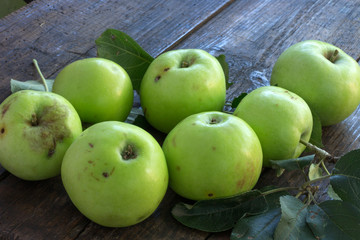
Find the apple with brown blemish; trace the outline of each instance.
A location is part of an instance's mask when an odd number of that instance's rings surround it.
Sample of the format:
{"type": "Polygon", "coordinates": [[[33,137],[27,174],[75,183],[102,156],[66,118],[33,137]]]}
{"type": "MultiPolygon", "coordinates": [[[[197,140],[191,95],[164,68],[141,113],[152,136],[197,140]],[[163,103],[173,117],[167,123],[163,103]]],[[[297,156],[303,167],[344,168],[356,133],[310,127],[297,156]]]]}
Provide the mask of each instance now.
{"type": "Polygon", "coordinates": [[[0,164],[7,170],[14,175],[25,180],[40,180],[50,178],[60,174],[61,165],[64,154],[73,141],[82,133],[82,126],[79,116],[72,105],[63,97],[54,93],[48,92],[41,92],[29,90],[22,90],[11,95],[2,102],[0,106],[0,164]]]}
{"type": "Polygon", "coordinates": [[[206,111],[221,111],[224,107],[226,95],[226,84],[223,70],[217,59],[206,51],[198,49],[179,49],[166,52],[157,57],[149,66],[142,80],[140,88],[140,98],[145,117],[152,126],[160,131],[167,133],[178,123],[189,115],[206,111]]]}
{"type": "Polygon", "coordinates": [[[256,133],[261,143],[263,152],[263,164],[266,168],[271,166],[270,160],[282,160],[295,158],[299,157],[306,147],[303,143],[309,141],[311,136],[313,125],[312,113],[307,103],[298,95],[284,88],[273,86],[263,86],[252,91],[243,98],[234,111],[234,115],[241,118],[249,124],[256,133]]]}
{"type": "Polygon", "coordinates": [[[262,166],[262,151],[259,139],[250,126],[244,121],[230,114],[219,112],[205,112],[192,115],[186,118],[173,128],[167,136],[162,147],[167,161],[169,172],[169,185],[176,193],[186,198],[194,200],[201,200],[214,198],[225,197],[251,190],[257,182],[261,172],[262,166]]]}
{"type": "Polygon", "coordinates": [[[126,123],[114,121],[107,121],[93,125],[85,130],[70,147],[64,157],[61,172],[63,184],[71,200],[81,213],[91,220],[103,226],[112,227],[123,227],[133,225],[146,219],[155,211],[164,197],[168,184],[168,171],[163,151],[157,141],[148,133],[137,126],[126,123]]]}

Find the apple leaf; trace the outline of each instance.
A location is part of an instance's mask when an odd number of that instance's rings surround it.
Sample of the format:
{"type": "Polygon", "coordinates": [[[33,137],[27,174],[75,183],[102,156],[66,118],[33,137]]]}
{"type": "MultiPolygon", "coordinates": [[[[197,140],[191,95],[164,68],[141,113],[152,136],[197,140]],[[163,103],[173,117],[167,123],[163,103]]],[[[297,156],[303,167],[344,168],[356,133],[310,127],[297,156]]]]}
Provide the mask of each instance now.
{"type": "Polygon", "coordinates": [[[281,196],[288,195],[288,192],[284,191],[276,192],[269,194],[265,193],[276,189],[275,187],[269,186],[262,189],[261,190],[265,196],[268,206],[268,211],[262,214],[241,218],[236,224],[231,234],[231,239],[234,240],[261,239],[259,240],[269,240],[273,239],[273,235],[277,225],[280,220],[281,212],[279,199],[281,196]]]}
{"type": "Polygon", "coordinates": [[[306,222],[307,211],[307,207],[298,199],[292,196],[284,196],[280,197],[281,211],[281,216],[280,221],[276,228],[274,235],[274,239],[280,240],[297,239],[314,239],[314,235],[309,227],[306,222]]]}
{"type": "Polygon", "coordinates": [[[228,64],[225,59],[225,55],[222,54],[216,57],[222,67],[225,77],[226,85],[226,89],[228,89],[234,84],[231,82],[229,82],[229,68],[228,64]]]}
{"type": "Polygon", "coordinates": [[[341,200],[341,198],[337,195],[333,189],[332,185],[330,183],[328,186],[327,193],[329,197],[333,200],[341,200]]]}
{"type": "Polygon", "coordinates": [[[312,111],[313,121],[313,127],[311,135],[309,142],[316,146],[320,148],[323,148],[324,146],[322,142],[322,125],[320,119],[317,114],[312,111]]]}
{"type": "Polygon", "coordinates": [[[171,212],[174,218],[181,223],[186,226],[196,229],[208,232],[221,232],[233,228],[239,219],[247,215],[261,214],[267,210],[268,206],[265,198],[259,190],[253,190],[231,197],[197,201],[194,205],[190,205],[183,203],[179,203],[175,205],[171,212]]]}
{"type": "Polygon", "coordinates": [[[124,68],[130,77],[131,81],[132,81],[134,90],[139,90],[141,81],[148,67],[154,58],[147,53],[136,41],[126,34],[120,31],[113,29],[108,29],[103,32],[99,38],[95,40],[97,48],[97,56],[103,58],[111,60],[117,63],[124,68]]]}
{"type": "Polygon", "coordinates": [[[322,169],[319,164],[316,164],[312,163],[309,168],[309,170],[308,177],[309,175],[309,180],[313,180],[318,178],[321,177],[322,177],[323,173],[322,169]]]}
{"type": "Polygon", "coordinates": [[[270,162],[273,168],[278,169],[283,169],[291,171],[292,170],[301,170],[307,166],[311,164],[314,159],[315,155],[313,154],[314,155],[309,155],[293,159],[279,160],[270,160],[270,162]]]}
{"type": "Polygon", "coordinates": [[[340,158],[335,165],[330,178],[330,183],[334,191],[343,201],[347,201],[351,203],[360,208],[360,148],[349,152],[340,158]]]}
{"type": "Polygon", "coordinates": [[[316,237],[316,239],[340,239],[342,240],[359,239],[360,233],[360,209],[351,204],[347,202],[336,200],[329,200],[316,205],[312,205],[308,207],[308,213],[306,217],[306,221],[313,233],[316,237]]]}
{"type": "MultiPolygon", "coordinates": [[[[14,93],[21,90],[30,90],[41,91],[45,91],[45,88],[42,82],[40,81],[34,80],[20,81],[13,79],[11,79],[10,82],[11,92],[14,93]]],[[[53,84],[54,80],[50,79],[45,80],[49,90],[50,91],[51,91],[53,84]]]]}
{"type": "Polygon", "coordinates": [[[265,240],[272,240],[274,232],[280,220],[281,214],[281,208],[276,208],[268,211],[266,213],[241,219],[238,221],[231,234],[231,240],[246,240],[250,239],[265,240]]]}
{"type": "Polygon", "coordinates": [[[231,104],[232,109],[233,108],[236,108],[241,101],[247,94],[248,93],[241,93],[238,97],[234,98],[231,104]]]}

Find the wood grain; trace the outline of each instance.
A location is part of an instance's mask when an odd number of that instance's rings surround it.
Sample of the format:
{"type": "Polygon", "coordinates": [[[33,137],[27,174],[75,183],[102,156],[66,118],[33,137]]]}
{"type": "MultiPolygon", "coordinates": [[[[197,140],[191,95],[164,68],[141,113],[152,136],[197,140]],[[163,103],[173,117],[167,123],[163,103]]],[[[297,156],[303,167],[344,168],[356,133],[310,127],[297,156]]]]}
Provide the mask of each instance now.
{"type": "MultiPolygon", "coordinates": [[[[230,1],[177,1],[173,0],[145,1],[136,0],[126,1],[104,0],[100,1],[90,0],[83,1],[37,0],[0,21],[0,102],[10,94],[9,82],[10,78],[21,80],[38,78],[31,63],[33,58],[37,59],[46,78],[52,78],[67,64],[79,58],[95,56],[96,52],[94,41],[106,28],[114,28],[124,31],[132,37],[153,56],[173,48],[200,48],[208,51],[214,55],[225,54],[230,68],[230,80],[235,83],[228,91],[228,101],[243,92],[248,92],[260,86],[267,85],[271,75],[272,67],[280,53],[294,43],[307,39],[318,39],[335,44],[357,60],[360,55],[360,1],[310,1],[252,0],[230,1]]],[[[140,224],[127,228],[104,228],[90,221],[80,214],[68,198],[59,177],[44,181],[32,182],[23,181],[9,174],[0,167],[0,239],[229,239],[230,232],[211,234],[190,229],[176,222],[170,214],[170,210],[175,203],[183,200],[169,189],[162,203],[153,215],[140,224]]],[[[360,148],[359,108],[350,117],[341,123],[323,129],[323,138],[326,150],[335,155],[341,155],[353,149],[360,148]]],[[[303,181],[296,172],[289,172],[277,179],[274,171],[266,168],[257,187],[268,185],[295,186],[303,181]]],[[[326,199],[327,195],[320,195],[317,199],[326,199]]],[[[320,188],[326,189],[328,183],[323,183],[320,188]]]]}

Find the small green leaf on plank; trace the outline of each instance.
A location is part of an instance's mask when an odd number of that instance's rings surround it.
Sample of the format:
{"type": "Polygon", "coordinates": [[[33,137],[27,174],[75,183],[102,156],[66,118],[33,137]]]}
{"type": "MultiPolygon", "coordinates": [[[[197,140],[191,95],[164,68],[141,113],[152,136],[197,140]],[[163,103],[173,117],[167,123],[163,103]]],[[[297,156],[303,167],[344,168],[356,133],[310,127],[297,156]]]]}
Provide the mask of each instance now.
{"type": "Polygon", "coordinates": [[[236,108],[241,101],[247,94],[248,93],[241,93],[238,97],[234,98],[231,104],[232,109],[233,108],[236,108]]]}
{"type": "Polygon", "coordinates": [[[347,202],[336,200],[329,200],[316,205],[312,205],[308,207],[308,213],[306,217],[306,220],[309,226],[316,237],[316,239],[332,239],[351,240],[359,239],[360,233],[360,209],[351,204],[347,202]]]}
{"type": "Polygon", "coordinates": [[[126,34],[120,31],[113,29],[106,29],[101,35],[95,42],[97,47],[97,56],[103,58],[111,60],[117,63],[124,68],[130,77],[131,81],[132,81],[134,90],[139,90],[141,81],[148,67],[154,58],[147,53],[136,41],[126,34]]]}
{"type": "Polygon", "coordinates": [[[337,162],[332,172],[332,176],[330,178],[330,183],[332,187],[335,192],[343,201],[347,201],[351,203],[360,208],[360,148],[349,152],[340,158],[337,162]]]}
{"type": "Polygon", "coordinates": [[[186,226],[196,229],[208,232],[221,232],[233,228],[239,219],[247,215],[253,215],[262,213],[266,211],[268,206],[265,198],[259,190],[253,190],[232,197],[197,201],[194,205],[190,205],[182,203],[179,203],[175,205],[171,212],[174,218],[181,223],[186,226]]]}
{"type": "Polygon", "coordinates": [[[311,230],[308,226],[306,222],[307,208],[300,200],[292,196],[284,196],[280,197],[281,211],[281,216],[280,221],[275,230],[274,239],[280,240],[299,239],[314,239],[314,236],[311,230]]]}
{"type": "Polygon", "coordinates": [[[289,171],[294,170],[301,170],[307,166],[311,164],[314,159],[315,155],[313,154],[314,155],[309,155],[293,159],[279,160],[270,160],[270,162],[273,168],[278,169],[284,169],[289,171]]]}
{"type": "Polygon", "coordinates": [[[231,82],[230,84],[229,79],[229,68],[228,64],[225,59],[225,55],[222,54],[216,57],[222,67],[225,77],[226,85],[226,89],[229,89],[233,83],[231,82]]]}
{"type": "MultiPolygon", "coordinates": [[[[21,90],[30,90],[41,91],[45,91],[45,88],[42,82],[40,81],[34,80],[20,81],[12,79],[10,81],[11,92],[14,93],[21,90]]],[[[49,91],[51,91],[53,84],[54,80],[50,79],[47,79],[46,81],[49,91]]]]}
{"type": "Polygon", "coordinates": [[[316,179],[320,177],[322,177],[323,173],[321,168],[319,164],[313,164],[315,163],[311,164],[309,168],[309,172],[308,174],[309,180],[313,180],[316,179]]]}

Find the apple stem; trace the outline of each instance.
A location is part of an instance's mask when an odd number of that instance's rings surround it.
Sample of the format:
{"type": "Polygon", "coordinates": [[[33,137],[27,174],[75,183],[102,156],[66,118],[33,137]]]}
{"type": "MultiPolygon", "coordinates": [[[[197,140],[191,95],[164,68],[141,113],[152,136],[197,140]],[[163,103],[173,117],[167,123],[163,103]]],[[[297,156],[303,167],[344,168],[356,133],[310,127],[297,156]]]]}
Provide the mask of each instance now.
{"type": "Polygon", "coordinates": [[[33,59],[33,64],[34,62],[35,67],[37,70],[37,71],[39,74],[43,84],[46,92],[49,92],[49,90],[45,79],[39,67],[38,63],[36,59],[33,59]]]}
{"type": "Polygon", "coordinates": [[[339,53],[338,49],[335,49],[334,51],[329,58],[329,61],[333,63],[337,60],[338,54],[339,53]]]}
{"type": "Polygon", "coordinates": [[[333,156],[324,150],[308,142],[304,141],[301,139],[300,138],[300,143],[301,143],[306,146],[309,150],[313,151],[320,156],[321,159],[326,158],[337,159],[337,158],[333,156]]]}

